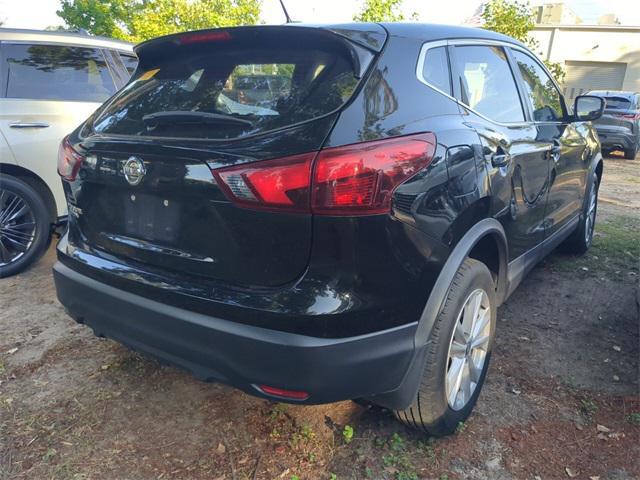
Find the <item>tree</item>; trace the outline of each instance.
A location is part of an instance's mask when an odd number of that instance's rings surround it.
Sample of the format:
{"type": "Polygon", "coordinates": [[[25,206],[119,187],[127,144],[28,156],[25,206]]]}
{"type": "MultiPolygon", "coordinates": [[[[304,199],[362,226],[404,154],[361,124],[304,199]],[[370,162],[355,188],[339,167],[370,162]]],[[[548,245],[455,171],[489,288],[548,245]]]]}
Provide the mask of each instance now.
{"type": "Polygon", "coordinates": [[[261,0],[61,0],[61,8],[57,13],[70,28],[81,28],[93,34],[117,38],[136,42],[163,35],[184,31],[210,28],[256,24],[259,20],[261,0]]]}
{"type": "Polygon", "coordinates": [[[386,22],[403,21],[405,18],[401,11],[399,11],[403,0],[365,0],[361,10],[359,13],[353,16],[353,21],[364,22],[386,22]]]}
{"type": "MultiPolygon", "coordinates": [[[[483,28],[505,34],[514,38],[522,42],[541,55],[539,43],[529,35],[535,24],[532,11],[528,3],[517,0],[490,0],[484,5],[481,16],[484,21],[483,28]]],[[[564,69],[560,63],[542,60],[559,83],[563,80],[565,75],[564,69]]]]}

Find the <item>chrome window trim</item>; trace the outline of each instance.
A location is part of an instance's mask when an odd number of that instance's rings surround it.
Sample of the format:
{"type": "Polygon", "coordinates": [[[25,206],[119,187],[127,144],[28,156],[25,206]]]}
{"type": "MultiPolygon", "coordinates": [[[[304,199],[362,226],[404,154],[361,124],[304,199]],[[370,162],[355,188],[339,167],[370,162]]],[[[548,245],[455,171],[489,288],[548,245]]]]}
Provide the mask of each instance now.
{"type": "MultiPolygon", "coordinates": [[[[476,46],[499,46],[505,48],[509,48],[518,50],[530,56],[540,64],[552,80],[561,97],[566,106],[566,102],[555,79],[549,72],[547,68],[525,47],[511,42],[486,39],[460,38],[451,38],[453,39],[440,40],[423,43],[420,51],[416,68],[416,76],[419,81],[432,89],[454,101],[461,107],[494,124],[507,127],[529,126],[539,124],[558,124],[563,122],[538,122],[526,120],[506,123],[500,122],[487,117],[459,100],[450,94],[443,91],[425,80],[422,74],[427,51],[434,48],[452,46],[463,46],[467,45],[476,46]]],[[[518,96],[521,102],[523,100],[518,90],[518,96]]],[[[517,87],[517,78],[513,79],[517,87]]],[[[451,66],[448,74],[452,74],[451,66]]],[[[526,119],[526,112],[523,112],[526,119]]],[[[517,73],[512,72],[513,76],[517,73]]]]}

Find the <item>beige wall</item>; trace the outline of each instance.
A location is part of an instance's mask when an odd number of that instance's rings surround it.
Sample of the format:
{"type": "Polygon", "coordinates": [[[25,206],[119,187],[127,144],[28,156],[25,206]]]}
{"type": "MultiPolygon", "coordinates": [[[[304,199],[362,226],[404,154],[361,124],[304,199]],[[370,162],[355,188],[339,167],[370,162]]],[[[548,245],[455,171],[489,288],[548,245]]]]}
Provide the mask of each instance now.
{"type": "Polygon", "coordinates": [[[623,84],[623,90],[640,91],[640,27],[580,26],[538,26],[530,33],[540,44],[541,58],[562,63],[566,61],[618,62],[627,63],[626,73],[623,84]]]}

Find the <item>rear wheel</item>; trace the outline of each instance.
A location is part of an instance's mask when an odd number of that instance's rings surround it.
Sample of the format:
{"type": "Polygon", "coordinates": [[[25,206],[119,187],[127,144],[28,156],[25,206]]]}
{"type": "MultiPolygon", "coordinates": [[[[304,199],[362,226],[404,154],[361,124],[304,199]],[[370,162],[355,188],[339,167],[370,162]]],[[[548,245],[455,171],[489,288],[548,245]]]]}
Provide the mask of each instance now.
{"type": "Polygon", "coordinates": [[[468,418],[479,396],[488,368],[495,331],[496,304],[495,299],[495,286],[490,272],[484,264],[472,259],[466,259],[456,274],[450,288],[443,308],[433,328],[426,364],[418,394],[409,408],[395,412],[396,417],[407,425],[424,431],[431,435],[441,436],[453,433],[459,424],[468,418]]]}
{"type": "Polygon", "coordinates": [[[628,149],[625,149],[624,152],[624,158],[627,159],[631,160],[635,159],[635,158],[637,154],[637,147],[632,147],[628,149]]]}
{"type": "Polygon", "coordinates": [[[49,242],[51,230],[47,206],[41,196],[28,184],[18,178],[2,175],[0,179],[0,279],[15,274],[24,269],[41,256],[49,242]]]}

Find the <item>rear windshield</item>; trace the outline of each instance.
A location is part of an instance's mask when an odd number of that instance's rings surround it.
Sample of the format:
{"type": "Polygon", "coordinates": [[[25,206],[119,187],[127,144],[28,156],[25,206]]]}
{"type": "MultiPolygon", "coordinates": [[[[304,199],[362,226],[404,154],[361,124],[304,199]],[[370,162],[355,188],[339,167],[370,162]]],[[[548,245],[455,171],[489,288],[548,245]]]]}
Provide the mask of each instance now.
{"type": "Polygon", "coordinates": [[[358,81],[354,64],[344,46],[333,48],[326,41],[314,46],[299,44],[255,46],[240,41],[234,47],[233,43],[211,45],[172,55],[163,61],[150,65],[144,65],[144,55],[136,78],[112,99],[99,114],[93,125],[94,133],[123,135],[212,139],[230,139],[250,135],[286,126],[321,116],[338,108],[351,97],[358,81]]]}
{"type": "Polygon", "coordinates": [[[632,107],[631,99],[623,97],[612,96],[610,97],[603,97],[606,102],[606,108],[611,109],[621,109],[626,110],[632,107]]]}

